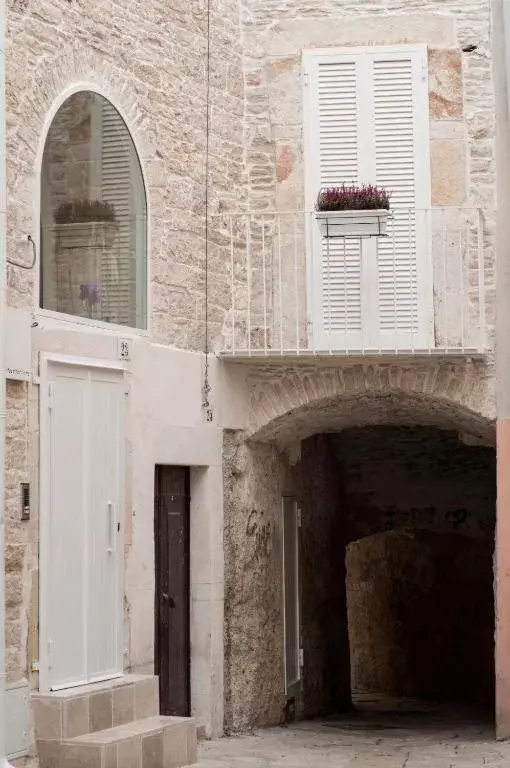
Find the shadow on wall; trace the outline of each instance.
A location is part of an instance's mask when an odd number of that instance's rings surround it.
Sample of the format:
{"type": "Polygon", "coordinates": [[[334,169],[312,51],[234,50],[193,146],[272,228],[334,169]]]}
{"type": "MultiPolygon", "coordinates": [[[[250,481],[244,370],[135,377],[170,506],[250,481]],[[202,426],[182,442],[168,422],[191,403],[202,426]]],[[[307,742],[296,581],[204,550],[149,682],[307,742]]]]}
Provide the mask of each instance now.
{"type": "Polygon", "coordinates": [[[460,535],[408,529],[382,532],[351,543],[347,548],[346,565],[346,581],[352,689],[378,691],[395,695],[492,705],[494,698],[494,621],[492,555],[489,543],[460,535]]]}

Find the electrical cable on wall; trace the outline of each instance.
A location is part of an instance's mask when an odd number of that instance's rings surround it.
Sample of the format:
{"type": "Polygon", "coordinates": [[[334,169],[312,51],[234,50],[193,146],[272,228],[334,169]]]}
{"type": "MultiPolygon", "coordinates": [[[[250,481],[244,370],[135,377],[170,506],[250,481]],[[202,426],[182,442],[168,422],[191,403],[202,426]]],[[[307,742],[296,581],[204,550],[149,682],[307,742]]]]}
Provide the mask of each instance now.
{"type": "Polygon", "coordinates": [[[17,267],[24,269],[30,270],[35,266],[36,260],[36,247],[35,242],[30,234],[27,236],[27,240],[32,246],[32,258],[30,263],[19,262],[10,258],[11,257],[6,257],[6,262],[11,265],[17,267]]]}
{"type": "Polygon", "coordinates": [[[209,340],[208,317],[208,270],[209,240],[208,236],[209,220],[209,156],[210,112],[210,0],[208,0],[207,5],[206,32],[207,30],[206,53],[206,138],[205,161],[205,251],[204,255],[205,267],[205,278],[204,282],[205,292],[205,319],[204,352],[205,358],[204,371],[203,394],[202,406],[206,421],[210,422],[213,421],[213,413],[209,398],[211,387],[209,381],[209,340]]]}

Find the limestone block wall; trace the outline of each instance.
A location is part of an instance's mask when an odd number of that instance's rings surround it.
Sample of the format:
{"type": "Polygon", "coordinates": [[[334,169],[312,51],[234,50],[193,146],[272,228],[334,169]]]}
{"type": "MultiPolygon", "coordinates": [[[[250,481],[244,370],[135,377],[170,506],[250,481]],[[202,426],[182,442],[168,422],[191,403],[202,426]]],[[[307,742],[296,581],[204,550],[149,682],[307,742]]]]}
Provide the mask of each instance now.
{"type": "Polygon", "coordinates": [[[402,0],[393,0],[375,5],[367,0],[331,0],[325,3],[309,0],[291,4],[283,0],[267,0],[245,4],[243,18],[246,64],[246,102],[245,135],[251,199],[262,207],[273,205],[283,210],[291,210],[303,205],[302,130],[302,99],[299,72],[302,49],[315,47],[426,43],[429,47],[430,109],[433,205],[463,205],[467,198],[492,208],[495,200],[494,133],[494,98],[491,67],[489,2],[449,0],[417,0],[410,5],[402,0]],[[461,53],[461,46],[476,43],[480,54],[470,57],[461,53]]]}
{"type": "MultiPolygon", "coordinates": [[[[495,309],[494,252],[496,188],[494,95],[490,38],[490,1],[418,0],[412,3],[396,0],[375,4],[365,0],[306,0],[292,4],[284,0],[268,0],[262,3],[253,1],[243,5],[243,32],[245,56],[245,104],[244,131],[249,207],[255,211],[297,211],[305,209],[301,59],[303,50],[310,48],[418,43],[428,45],[432,206],[463,208],[467,222],[466,229],[459,237],[461,214],[451,213],[445,225],[444,215],[437,210],[431,217],[435,298],[435,344],[444,344],[453,335],[460,344],[459,329],[451,327],[462,311],[469,320],[465,342],[477,340],[478,304],[475,266],[479,244],[475,209],[484,208],[479,234],[484,246],[485,310],[488,345],[493,346],[495,309]],[[468,248],[469,277],[462,277],[470,299],[461,303],[457,256],[448,252],[450,263],[446,279],[443,268],[445,226],[448,249],[455,240],[458,248],[468,248]],[[448,321],[444,320],[446,295],[455,304],[448,321]],[[476,44],[477,50],[470,54],[461,52],[463,45],[476,44]]],[[[298,226],[296,250],[283,239],[283,296],[265,298],[269,307],[274,302],[276,316],[283,305],[282,329],[276,328],[276,347],[281,333],[294,344],[298,332],[306,340],[306,247],[301,221],[298,226]],[[302,327],[296,332],[296,316],[286,317],[289,296],[294,302],[297,290],[302,327]],[[297,257],[298,279],[294,275],[294,261],[297,257]]],[[[252,286],[252,313],[261,318],[264,292],[255,279],[252,286]]],[[[265,268],[278,279],[280,251],[265,268]]],[[[267,323],[278,326],[278,316],[267,323]]]]}
{"type": "MultiPolygon", "coordinates": [[[[65,89],[79,82],[97,88],[119,108],[136,142],[146,175],[151,225],[150,257],[152,325],[154,340],[180,347],[202,349],[204,344],[204,278],[206,107],[206,8],[193,3],[132,3],[129,10],[120,1],[92,2],[79,8],[63,0],[39,3],[10,3],[7,36],[7,173],[9,196],[8,235],[9,254],[19,259],[28,233],[36,234],[38,226],[37,192],[40,155],[48,114],[65,89]]],[[[239,127],[243,112],[242,53],[237,8],[231,0],[223,0],[211,9],[209,171],[210,208],[236,205],[243,178],[242,138],[239,127]]],[[[10,268],[8,278],[10,303],[19,306],[34,305],[34,273],[10,268]]],[[[209,263],[209,306],[212,329],[221,322],[223,272],[221,263],[209,263]]]]}

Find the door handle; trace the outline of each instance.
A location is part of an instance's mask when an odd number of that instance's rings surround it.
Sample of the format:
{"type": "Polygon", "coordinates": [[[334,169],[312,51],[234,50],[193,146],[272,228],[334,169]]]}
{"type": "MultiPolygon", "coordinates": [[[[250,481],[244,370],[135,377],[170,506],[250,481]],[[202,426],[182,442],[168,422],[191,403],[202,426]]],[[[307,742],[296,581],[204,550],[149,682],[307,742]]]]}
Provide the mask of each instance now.
{"type": "Polygon", "coordinates": [[[109,546],[107,550],[110,553],[116,553],[116,524],[114,518],[114,506],[113,502],[109,501],[107,505],[108,507],[109,521],[109,546]]]}
{"type": "Polygon", "coordinates": [[[169,607],[174,608],[175,608],[175,602],[173,598],[168,594],[164,592],[161,592],[161,598],[163,602],[167,603],[169,607]]]}

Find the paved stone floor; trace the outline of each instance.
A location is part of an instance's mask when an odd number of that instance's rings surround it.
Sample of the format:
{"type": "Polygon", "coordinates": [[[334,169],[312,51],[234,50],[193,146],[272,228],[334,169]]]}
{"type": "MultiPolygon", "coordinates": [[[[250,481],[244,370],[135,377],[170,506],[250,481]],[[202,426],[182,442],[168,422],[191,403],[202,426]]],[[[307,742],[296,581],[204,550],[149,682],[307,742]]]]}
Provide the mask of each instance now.
{"type": "Polygon", "coordinates": [[[491,722],[470,711],[458,708],[454,709],[414,702],[389,702],[382,708],[379,701],[374,708],[368,696],[354,714],[259,731],[253,734],[200,743],[198,768],[510,768],[510,742],[495,742],[491,722]]]}

